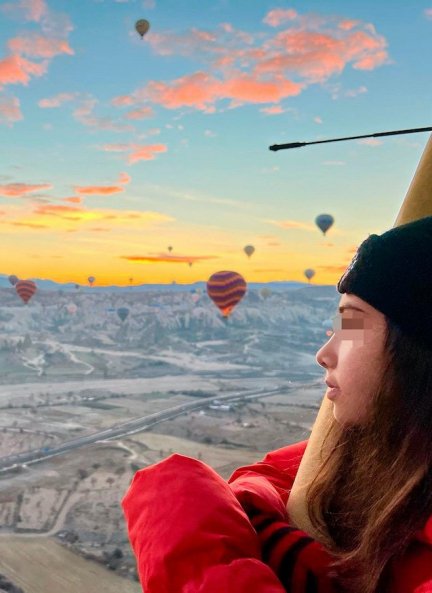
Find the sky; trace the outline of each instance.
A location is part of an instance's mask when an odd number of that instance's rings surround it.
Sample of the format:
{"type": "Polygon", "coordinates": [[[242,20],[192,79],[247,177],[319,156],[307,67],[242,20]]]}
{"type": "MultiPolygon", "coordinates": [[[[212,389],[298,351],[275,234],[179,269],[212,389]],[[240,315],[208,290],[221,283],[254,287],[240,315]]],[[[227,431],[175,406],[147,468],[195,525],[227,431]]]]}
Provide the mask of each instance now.
{"type": "Polygon", "coordinates": [[[0,4],[0,274],[84,284],[91,274],[99,285],[206,281],[217,270],[235,270],[252,282],[305,281],[304,269],[315,269],[314,284],[336,284],[361,242],[371,233],[380,234],[392,227],[427,141],[428,133],[309,146],[294,150],[268,151],[271,144],[316,140],[432,125],[432,1],[390,2],[227,0],[14,0],[0,4]],[[324,237],[315,222],[316,215],[329,212],[336,220],[324,237]],[[135,30],[136,20],[148,19],[151,28],[142,39],[135,30]],[[242,250],[249,244],[256,248],[251,258],[242,250]]]}

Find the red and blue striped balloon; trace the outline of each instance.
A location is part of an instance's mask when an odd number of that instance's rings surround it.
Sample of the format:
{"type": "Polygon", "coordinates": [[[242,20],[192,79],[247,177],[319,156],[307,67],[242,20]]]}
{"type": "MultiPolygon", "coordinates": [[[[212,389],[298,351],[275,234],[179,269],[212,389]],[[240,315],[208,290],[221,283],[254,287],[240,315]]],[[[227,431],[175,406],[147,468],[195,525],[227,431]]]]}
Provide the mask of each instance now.
{"type": "Polygon", "coordinates": [[[247,285],[245,280],[239,273],[231,271],[221,271],[212,275],[207,282],[207,293],[221,312],[224,317],[228,317],[234,308],[241,300],[245,294],[247,289],[247,285]]]}

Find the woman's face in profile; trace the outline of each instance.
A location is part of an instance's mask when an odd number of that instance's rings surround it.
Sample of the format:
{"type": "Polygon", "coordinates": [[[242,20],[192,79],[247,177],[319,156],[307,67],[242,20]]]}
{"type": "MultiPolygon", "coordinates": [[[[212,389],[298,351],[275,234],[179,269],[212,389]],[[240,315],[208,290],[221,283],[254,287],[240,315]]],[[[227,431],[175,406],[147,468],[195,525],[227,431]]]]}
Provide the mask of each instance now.
{"type": "Polygon", "coordinates": [[[357,424],[362,423],[366,420],[369,405],[381,379],[381,370],[384,357],[384,346],[386,331],[386,324],[384,315],[360,298],[348,293],[342,295],[339,304],[339,311],[335,319],[334,332],[330,338],[316,354],[316,359],[319,365],[325,368],[326,374],[324,379],[329,383],[337,386],[335,390],[327,389],[326,396],[332,401],[334,418],[341,424],[357,424]]]}

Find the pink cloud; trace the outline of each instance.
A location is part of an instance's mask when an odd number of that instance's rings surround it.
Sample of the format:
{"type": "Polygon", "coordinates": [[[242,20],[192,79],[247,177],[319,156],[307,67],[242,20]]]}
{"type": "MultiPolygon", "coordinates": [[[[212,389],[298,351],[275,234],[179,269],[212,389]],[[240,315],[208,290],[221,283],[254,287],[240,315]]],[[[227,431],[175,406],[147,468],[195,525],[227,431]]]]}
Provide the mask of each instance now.
{"type": "Polygon", "coordinates": [[[214,259],[218,259],[218,256],[174,256],[163,254],[153,256],[118,256],[122,259],[139,263],[188,263],[192,262],[192,263],[201,261],[214,259]]]}
{"type": "Polygon", "coordinates": [[[20,108],[20,102],[18,98],[14,97],[2,97],[0,100],[0,123],[12,124],[17,121],[23,119],[23,117],[20,108]]]}
{"type": "Polygon", "coordinates": [[[74,93],[60,93],[55,96],[50,98],[41,99],[38,103],[39,107],[44,108],[55,108],[60,107],[63,103],[74,100],[77,95],[74,93]]]}
{"type": "Polygon", "coordinates": [[[22,54],[33,57],[44,58],[51,58],[62,53],[73,55],[74,51],[70,48],[69,44],[66,40],[50,38],[35,34],[24,37],[17,37],[9,40],[7,46],[13,54],[21,55],[22,54]]]}
{"type": "Polygon", "coordinates": [[[107,152],[124,152],[130,150],[131,150],[132,146],[131,144],[105,144],[101,149],[107,152]]]}
{"type": "Polygon", "coordinates": [[[167,146],[163,144],[159,144],[155,145],[151,145],[135,147],[135,150],[130,154],[127,161],[131,164],[135,163],[141,160],[153,160],[156,153],[165,152],[167,151],[167,146]]]}
{"type": "Polygon", "coordinates": [[[119,183],[122,184],[126,184],[130,183],[131,179],[130,175],[125,172],[121,172],[119,176],[119,183]]]}
{"type": "Polygon", "coordinates": [[[284,23],[297,19],[298,13],[293,9],[276,9],[269,11],[263,20],[263,22],[273,27],[277,27],[284,23]]]}
{"type": "Polygon", "coordinates": [[[82,197],[72,196],[70,197],[64,198],[64,201],[67,202],[71,203],[75,203],[79,204],[83,202],[83,198],[82,197]]]}
{"type": "Polygon", "coordinates": [[[37,206],[34,210],[35,213],[41,215],[46,215],[50,216],[57,215],[62,217],[66,214],[67,215],[74,214],[78,214],[85,211],[81,208],[76,208],[65,205],[49,204],[45,205],[37,206]]]}
{"type": "Polygon", "coordinates": [[[357,69],[364,70],[372,70],[386,62],[388,58],[387,51],[382,51],[374,54],[375,55],[366,56],[354,63],[353,67],[357,69]]]}
{"type": "Polygon", "coordinates": [[[39,64],[33,63],[17,55],[13,55],[7,57],[0,61],[0,86],[10,84],[22,84],[27,85],[31,76],[42,76],[47,70],[48,62],[43,62],[39,64]]]}
{"type": "Polygon", "coordinates": [[[302,88],[301,84],[281,79],[273,81],[261,81],[252,76],[244,75],[226,81],[222,87],[225,96],[241,102],[258,103],[278,102],[285,97],[298,95],[302,88]]]}
{"type": "Polygon", "coordinates": [[[135,103],[132,97],[125,95],[122,96],[115,97],[112,101],[111,100],[112,105],[119,107],[125,106],[129,106],[135,103]]]}
{"type": "Polygon", "coordinates": [[[24,16],[25,20],[37,22],[41,21],[42,17],[46,15],[47,11],[48,11],[47,6],[44,0],[21,0],[15,4],[7,3],[1,6],[1,10],[7,13],[16,13],[24,16]]]}
{"type": "Polygon", "coordinates": [[[73,111],[73,117],[82,124],[88,127],[100,130],[107,130],[117,132],[129,132],[134,130],[133,126],[118,123],[110,117],[98,117],[93,114],[93,111],[98,102],[95,98],[90,96],[83,99],[80,105],[73,111]]]}
{"type": "Polygon", "coordinates": [[[324,82],[333,76],[340,75],[348,65],[358,70],[370,70],[388,62],[387,45],[386,39],[378,34],[371,23],[327,15],[308,14],[300,15],[292,9],[275,9],[266,15],[264,21],[274,27],[295,20],[295,28],[291,27],[264,36],[234,29],[230,23],[221,23],[212,32],[194,29],[181,34],[166,32],[153,33],[148,42],[157,54],[191,56],[205,63],[206,68],[169,81],[153,80],[130,94],[115,97],[111,103],[117,107],[138,106],[125,117],[134,118],[148,112],[152,105],[160,105],[167,109],[177,109],[186,107],[214,114],[218,101],[229,100],[231,108],[247,103],[278,103],[285,97],[297,95],[311,84],[324,82]]]}
{"type": "Polygon", "coordinates": [[[152,117],[154,114],[153,109],[150,107],[143,107],[139,109],[137,109],[129,112],[124,116],[128,119],[138,120],[152,117]]]}
{"type": "Polygon", "coordinates": [[[77,193],[88,195],[110,195],[116,193],[124,192],[124,188],[120,186],[75,186],[74,189],[77,193]]]}
{"type": "Polygon", "coordinates": [[[33,192],[52,189],[52,184],[37,184],[15,183],[8,183],[10,184],[0,185],[0,195],[11,197],[21,197],[33,192]]]}
{"type": "Polygon", "coordinates": [[[259,110],[267,115],[276,115],[281,114],[285,111],[284,110],[281,106],[277,105],[274,106],[266,107],[259,110]]]}

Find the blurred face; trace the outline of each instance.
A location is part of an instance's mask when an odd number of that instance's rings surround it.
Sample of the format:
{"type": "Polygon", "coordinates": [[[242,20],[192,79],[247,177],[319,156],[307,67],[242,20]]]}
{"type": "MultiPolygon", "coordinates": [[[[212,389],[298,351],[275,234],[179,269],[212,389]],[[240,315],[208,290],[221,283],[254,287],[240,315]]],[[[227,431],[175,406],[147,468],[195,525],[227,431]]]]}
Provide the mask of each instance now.
{"type": "Polygon", "coordinates": [[[357,296],[350,294],[342,294],[339,304],[339,312],[335,318],[334,332],[328,341],[316,354],[316,359],[319,365],[325,368],[326,372],[324,379],[328,383],[337,387],[335,389],[327,388],[326,395],[333,403],[333,413],[336,421],[343,425],[350,424],[363,424],[367,417],[368,408],[371,403],[373,393],[380,383],[381,373],[381,366],[384,360],[384,346],[386,327],[385,318],[383,314],[357,296]]]}

